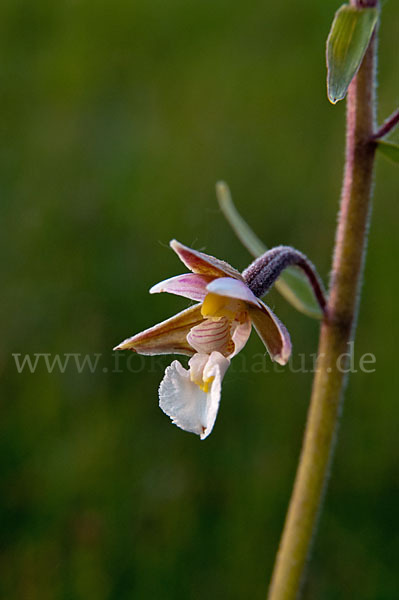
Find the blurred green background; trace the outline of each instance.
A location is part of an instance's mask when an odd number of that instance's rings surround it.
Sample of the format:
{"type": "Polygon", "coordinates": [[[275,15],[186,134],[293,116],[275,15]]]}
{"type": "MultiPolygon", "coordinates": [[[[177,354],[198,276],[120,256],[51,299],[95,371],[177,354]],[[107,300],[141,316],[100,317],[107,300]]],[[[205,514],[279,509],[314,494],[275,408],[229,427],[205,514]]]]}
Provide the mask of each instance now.
{"type": "MultiPolygon", "coordinates": [[[[158,408],[157,387],[172,357],[150,358],[121,354],[117,365],[112,346],[188,305],[184,299],[146,293],[151,284],[185,270],[166,244],[173,237],[244,268],[251,260],[225,222],[215,202],[214,183],[221,178],[229,182],[237,206],[267,245],[291,244],[310,256],[327,282],[333,243],[344,151],[344,102],[333,108],[326,99],[324,45],[337,2],[304,0],[300,2],[165,0],[2,0],[0,7],[0,169],[2,275],[0,365],[2,386],[0,432],[1,487],[0,598],[23,600],[134,599],[264,598],[292,485],[306,416],[312,374],[287,369],[276,372],[268,360],[261,364],[262,344],[254,335],[225,378],[220,412],[212,435],[205,442],[174,427],[158,408]],[[62,374],[56,367],[50,374],[42,357],[33,373],[18,371],[13,354],[99,355],[96,369],[77,370],[73,356],[62,374]]],[[[397,245],[399,169],[377,158],[375,199],[354,363],[365,353],[376,354],[375,373],[356,373],[350,380],[329,489],[304,598],[385,600],[397,597],[399,467],[397,385],[397,245]]],[[[399,11],[395,2],[386,2],[382,16],[379,77],[379,118],[380,122],[399,104],[398,51],[399,11]]],[[[317,347],[318,324],[292,309],[275,291],[268,301],[292,333],[295,369],[303,352],[308,366],[317,347]]]]}

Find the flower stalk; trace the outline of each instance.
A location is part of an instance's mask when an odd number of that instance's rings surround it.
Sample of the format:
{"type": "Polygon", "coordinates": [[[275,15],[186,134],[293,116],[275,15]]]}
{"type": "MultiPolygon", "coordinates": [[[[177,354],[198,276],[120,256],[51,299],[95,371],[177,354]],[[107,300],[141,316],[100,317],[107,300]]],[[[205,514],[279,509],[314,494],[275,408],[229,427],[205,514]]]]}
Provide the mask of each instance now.
{"type": "Polygon", "coordinates": [[[389,134],[399,123],[399,109],[397,109],[389,116],[383,124],[372,137],[372,141],[373,140],[377,141],[389,134]]]}
{"type": "Polygon", "coordinates": [[[326,300],[323,285],[314,266],[304,254],[293,248],[288,246],[279,246],[267,251],[253,262],[242,274],[244,280],[253,293],[259,298],[265,295],[286,268],[293,266],[300,268],[307,277],[323,315],[326,310],[326,300]]]}
{"type": "MultiPolygon", "coordinates": [[[[346,375],[338,360],[348,349],[348,344],[353,340],[360,297],[360,290],[365,256],[371,204],[374,159],[376,145],[374,141],[376,49],[377,35],[375,30],[358,73],[348,88],[346,131],[346,157],[339,220],[337,229],[327,311],[321,328],[317,366],[303,445],[294,487],[278,552],[268,596],[269,600],[293,600],[299,596],[307,561],[310,551],[325,490],[334,447],[339,416],[341,411],[346,375]]],[[[351,5],[360,6],[359,2],[351,0],[351,5]]]]}

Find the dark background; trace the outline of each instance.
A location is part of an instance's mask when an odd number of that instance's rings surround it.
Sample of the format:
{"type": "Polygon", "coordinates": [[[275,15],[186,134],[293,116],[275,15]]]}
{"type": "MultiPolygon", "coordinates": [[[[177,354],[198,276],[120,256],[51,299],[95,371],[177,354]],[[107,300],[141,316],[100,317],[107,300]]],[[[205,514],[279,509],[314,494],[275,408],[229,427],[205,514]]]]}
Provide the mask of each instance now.
{"type": "MultiPolygon", "coordinates": [[[[184,299],[146,293],[155,282],[185,271],[167,244],[172,237],[244,268],[250,259],[222,217],[215,200],[214,183],[225,178],[242,213],[267,245],[290,244],[308,254],[328,281],[343,163],[345,105],[331,106],[326,99],[324,45],[337,2],[164,0],[2,0],[0,7],[0,168],[2,277],[0,363],[2,385],[0,431],[1,488],[0,557],[0,597],[20,600],[191,599],[263,599],[266,593],[300,450],[312,376],[311,372],[275,371],[255,334],[225,377],[220,411],[213,434],[205,442],[174,427],[157,406],[157,387],[171,356],[152,359],[121,353],[118,367],[111,349],[116,343],[188,306],[184,299]],[[56,367],[50,374],[42,357],[33,373],[17,370],[14,354],[56,354],[100,355],[95,369],[79,372],[72,356],[63,373],[56,367]]],[[[375,373],[356,373],[350,379],[328,495],[313,555],[305,598],[384,600],[397,596],[399,468],[397,384],[397,274],[399,169],[377,158],[375,200],[355,352],[355,367],[365,352],[376,355],[375,373]]],[[[386,2],[382,15],[379,78],[379,122],[399,105],[398,50],[399,12],[395,2],[386,2]]],[[[294,346],[293,366],[297,370],[303,353],[309,370],[317,346],[318,324],[291,308],[275,291],[267,300],[290,330],[294,346]]]]}

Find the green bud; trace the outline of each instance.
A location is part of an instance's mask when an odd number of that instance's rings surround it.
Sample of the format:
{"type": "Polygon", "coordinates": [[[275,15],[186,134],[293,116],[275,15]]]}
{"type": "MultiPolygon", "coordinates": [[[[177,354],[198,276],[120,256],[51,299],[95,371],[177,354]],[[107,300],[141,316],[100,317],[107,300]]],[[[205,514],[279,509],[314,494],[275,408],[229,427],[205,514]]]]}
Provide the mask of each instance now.
{"type": "Polygon", "coordinates": [[[333,104],[345,98],[349,85],[356,74],[360,66],[374,30],[378,17],[378,9],[374,7],[359,8],[348,5],[343,5],[338,10],[335,15],[327,41],[326,57],[327,61],[327,90],[328,98],[333,104]]]}

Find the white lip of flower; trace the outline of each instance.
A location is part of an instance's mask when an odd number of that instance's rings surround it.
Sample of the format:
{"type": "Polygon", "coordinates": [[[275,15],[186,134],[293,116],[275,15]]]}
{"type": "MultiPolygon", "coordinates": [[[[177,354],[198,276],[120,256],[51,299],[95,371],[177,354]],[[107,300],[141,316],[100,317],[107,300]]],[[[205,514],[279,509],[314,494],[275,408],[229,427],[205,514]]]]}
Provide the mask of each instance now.
{"type": "Polygon", "coordinates": [[[220,402],[222,380],[232,358],[246,345],[253,324],[272,358],[280,364],[287,364],[291,351],[290,337],[284,326],[267,306],[253,294],[242,278],[241,274],[228,264],[213,257],[191,249],[173,239],[170,244],[181,260],[192,272],[165,280],[151,288],[150,293],[168,292],[186,297],[200,302],[169,319],[126,340],[113,349],[120,350],[129,349],[142,354],[185,354],[190,356],[188,371],[176,360],[167,368],[159,389],[160,407],[179,428],[197,434],[204,440],[213,429],[220,402]]]}

